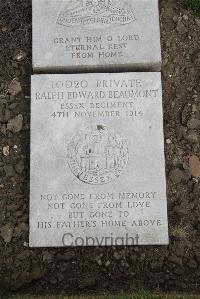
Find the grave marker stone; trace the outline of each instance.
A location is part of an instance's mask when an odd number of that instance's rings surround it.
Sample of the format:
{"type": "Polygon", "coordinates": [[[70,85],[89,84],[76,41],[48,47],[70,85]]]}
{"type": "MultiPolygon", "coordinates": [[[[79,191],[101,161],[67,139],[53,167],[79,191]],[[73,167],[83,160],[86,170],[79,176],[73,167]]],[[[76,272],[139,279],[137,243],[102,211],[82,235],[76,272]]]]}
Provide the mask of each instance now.
{"type": "Polygon", "coordinates": [[[30,203],[30,247],[43,247],[115,245],[157,245],[168,244],[168,228],[165,177],[165,167],[163,137],[162,93],[160,73],[99,73],[75,75],[32,75],[31,134],[31,180],[30,203]]]}
{"type": "Polygon", "coordinates": [[[124,70],[146,70],[159,71],[161,67],[160,34],[159,21],[158,0],[50,0],[33,0],[33,67],[35,71],[81,71],[124,70]]]}

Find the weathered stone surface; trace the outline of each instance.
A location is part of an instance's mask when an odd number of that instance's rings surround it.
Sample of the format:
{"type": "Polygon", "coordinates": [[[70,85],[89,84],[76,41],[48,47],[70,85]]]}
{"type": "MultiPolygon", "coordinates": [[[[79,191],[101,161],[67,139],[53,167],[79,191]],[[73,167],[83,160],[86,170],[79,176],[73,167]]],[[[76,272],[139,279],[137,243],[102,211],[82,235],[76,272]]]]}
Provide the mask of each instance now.
{"type": "Polygon", "coordinates": [[[10,84],[8,88],[8,92],[13,96],[17,96],[22,90],[21,85],[18,79],[19,78],[14,78],[10,84]]]}
{"type": "Polygon", "coordinates": [[[189,159],[189,168],[190,172],[193,177],[198,178],[200,177],[200,161],[198,157],[194,155],[192,156],[190,156],[189,159]]]}
{"type": "Polygon", "coordinates": [[[21,174],[24,170],[24,164],[23,160],[21,160],[16,164],[15,169],[18,174],[21,174]]]}
{"type": "Polygon", "coordinates": [[[9,120],[7,125],[7,129],[14,133],[16,133],[22,130],[23,124],[23,118],[22,114],[20,114],[18,115],[12,119],[9,120]]]}
{"type": "Polygon", "coordinates": [[[160,70],[161,65],[160,36],[159,23],[158,0],[94,0],[90,1],[82,0],[67,0],[63,1],[59,0],[33,0],[33,67],[36,71],[63,70],[97,70],[101,69],[146,70],[160,70]]]}
{"type": "Polygon", "coordinates": [[[36,75],[32,77],[31,140],[31,191],[30,214],[30,246],[35,247],[102,245],[139,244],[168,244],[168,232],[166,202],[164,152],[161,81],[160,73],[132,73],[104,74],[63,75],[36,75]]]}
{"type": "Polygon", "coordinates": [[[6,177],[10,177],[14,176],[15,172],[13,166],[10,164],[4,166],[4,170],[6,175],[6,177]]]}
{"type": "Polygon", "coordinates": [[[11,242],[13,234],[13,225],[10,223],[7,224],[0,228],[0,235],[6,243],[7,243],[11,242]]]}

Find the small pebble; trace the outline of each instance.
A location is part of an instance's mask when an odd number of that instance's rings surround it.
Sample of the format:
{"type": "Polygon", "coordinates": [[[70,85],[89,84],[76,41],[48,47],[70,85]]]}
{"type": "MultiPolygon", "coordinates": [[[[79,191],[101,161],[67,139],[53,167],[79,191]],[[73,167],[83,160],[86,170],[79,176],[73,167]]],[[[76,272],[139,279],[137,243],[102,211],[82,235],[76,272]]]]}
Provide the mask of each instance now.
{"type": "Polygon", "coordinates": [[[166,139],[166,143],[168,144],[172,144],[172,141],[170,139],[166,139]]]}
{"type": "Polygon", "coordinates": [[[19,61],[17,62],[23,61],[26,57],[26,52],[22,50],[21,50],[14,56],[14,60],[19,61]]]}
{"type": "Polygon", "coordinates": [[[198,24],[196,25],[200,27],[200,19],[195,19],[195,23],[198,24]]]}
{"type": "Polygon", "coordinates": [[[9,156],[9,151],[10,149],[8,145],[7,145],[3,147],[3,155],[5,156],[9,156]]]}
{"type": "Polygon", "coordinates": [[[19,94],[22,90],[21,85],[18,79],[19,78],[14,78],[11,82],[8,87],[8,91],[10,95],[11,94],[13,96],[15,96],[19,94]]]}

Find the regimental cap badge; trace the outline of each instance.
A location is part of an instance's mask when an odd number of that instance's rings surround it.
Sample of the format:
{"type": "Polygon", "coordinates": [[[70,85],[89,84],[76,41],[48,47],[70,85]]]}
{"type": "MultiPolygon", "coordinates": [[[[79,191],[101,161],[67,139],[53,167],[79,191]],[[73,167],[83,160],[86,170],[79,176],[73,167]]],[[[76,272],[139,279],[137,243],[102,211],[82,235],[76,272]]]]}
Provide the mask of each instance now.
{"type": "Polygon", "coordinates": [[[130,4],[126,2],[122,5],[118,0],[115,5],[113,1],[115,0],[75,0],[71,1],[68,1],[67,4],[63,5],[61,10],[57,19],[57,24],[69,27],[81,25],[87,25],[94,24],[92,25],[105,24],[103,25],[117,24],[124,25],[132,22],[136,20],[133,9],[130,4]]]}
{"type": "Polygon", "coordinates": [[[83,129],[77,132],[68,145],[67,152],[67,156],[68,164],[73,174],[81,181],[88,184],[97,185],[107,184],[108,183],[119,177],[126,166],[128,162],[129,155],[128,154],[128,149],[126,141],[121,138],[120,134],[109,128],[103,125],[93,125],[93,126],[83,129]]]}

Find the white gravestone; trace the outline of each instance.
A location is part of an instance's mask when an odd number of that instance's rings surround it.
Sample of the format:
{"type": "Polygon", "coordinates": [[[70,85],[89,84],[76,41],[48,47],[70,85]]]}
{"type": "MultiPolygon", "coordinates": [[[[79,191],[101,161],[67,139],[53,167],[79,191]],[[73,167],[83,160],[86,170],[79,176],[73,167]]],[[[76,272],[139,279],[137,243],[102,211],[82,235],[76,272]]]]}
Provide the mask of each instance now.
{"type": "Polygon", "coordinates": [[[31,181],[30,204],[30,247],[36,247],[118,245],[157,245],[168,244],[168,232],[163,135],[162,93],[160,73],[116,73],[96,74],[48,75],[32,75],[31,134],[31,181]]]}
{"type": "Polygon", "coordinates": [[[146,70],[159,71],[161,67],[160,32],[159,23],[158,0],[55,0],[33,0],[33,67],[35,71],[76,71],[85,70],[90,71],[99,70],[146,70]]]}

